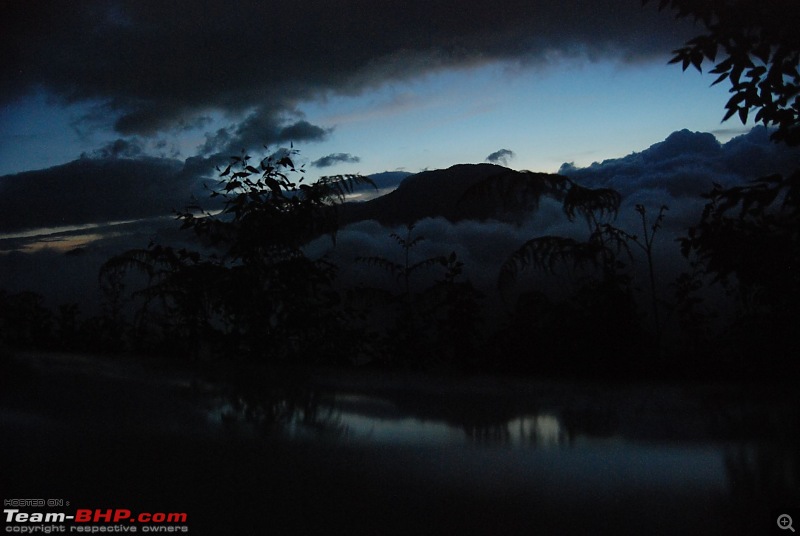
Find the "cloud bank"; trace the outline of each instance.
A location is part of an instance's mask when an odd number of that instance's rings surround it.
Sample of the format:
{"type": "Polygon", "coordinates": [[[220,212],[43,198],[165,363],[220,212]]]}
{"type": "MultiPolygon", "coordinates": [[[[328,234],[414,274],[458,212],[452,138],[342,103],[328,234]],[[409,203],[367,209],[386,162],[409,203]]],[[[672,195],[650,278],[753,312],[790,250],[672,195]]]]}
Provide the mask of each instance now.
{"type": "Polygon", "coordinates": [[[712,189],[714,183],[729,187],[775,173],[788,173],[800,167],[800,151],[769,141],[770,131],[763,127],[755,127],[749,133],[736,137],[724,144],[719,143],[713,135],[685,130],[675,132],[662,142],[657,143],[643,151],[593,164],[585,168],[577,168],[566,162],[558,171],[586,186],[614,188],[621,193],[627,207],[645,201],[657,207],[662,204],[670,206],[670,220],[684,227],[695,223],[699,217],[698,207],[706,202],[699,197],[712,189]]]}

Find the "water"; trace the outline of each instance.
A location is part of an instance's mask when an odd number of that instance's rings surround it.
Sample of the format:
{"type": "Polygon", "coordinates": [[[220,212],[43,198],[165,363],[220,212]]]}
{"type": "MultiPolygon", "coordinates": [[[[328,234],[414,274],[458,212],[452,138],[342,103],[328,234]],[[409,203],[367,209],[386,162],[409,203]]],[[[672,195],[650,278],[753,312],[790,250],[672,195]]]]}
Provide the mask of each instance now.
{"type": "MultiPolygon", "coordinates": [[[[457,495],[467,489],[490,502],[498,497],[528,497],[532,503],[546,504],[550,512],[563,512],[573,520],[558,530],[602,530],[586,519],[614,519],[612,532],[640,533],[639,519],[647,520],[648,533],[679,534],[753,534],[768,530],[772,509],[798,504],[800,444],[797,397],[789,391],[766,386],[627,384],[520,381],[504,379],[433,379],[422,377],[347,376],[342,374],[311,379],[290,413],[273,432],[286,441],[326,448],[330,445],[358,450],[371,471],[411,480],[457,495]]],[[[210,420],[235,414],[233,407],[224,404],[210,420]]],[[[553,515],[540,525],[550,529],[553,515]]]]}
{"type": "Polygon", "coordinates": [[[791,390],[769,386],[621,384],[586,382],[541,382],[499,378],[433,378],[424,376],[326,372],[290,382],[241,391],[176,372],[155,371],[139,364],[47,358],[26,385],[8,390],[2,398],[0,448],[11,488],[3,486],[5,496],[69,496],[84,502],[117,500],[136,509],[153,502],[157,508],[184,508],[191,513],[194,534],[328,533],[340,528],[351,534],[460,533],[469,534],[761,534],[773,529],[772,508],[800,505],[800,441],[797,396],[791,390]]]}

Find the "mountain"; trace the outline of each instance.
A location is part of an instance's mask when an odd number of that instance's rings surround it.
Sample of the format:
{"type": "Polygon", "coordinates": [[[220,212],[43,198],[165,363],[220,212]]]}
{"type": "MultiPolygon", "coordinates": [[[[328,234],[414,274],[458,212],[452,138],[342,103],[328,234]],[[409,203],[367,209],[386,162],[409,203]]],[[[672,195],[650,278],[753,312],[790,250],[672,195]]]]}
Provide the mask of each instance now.
{"type": "MultiPolygon", "coordinates": [[[[397,187],[402,181],[412,175],[412,173],[403,171],[387,171],[370,175],[368,176],[375,184],[378,190],[380,190],[397,187]]],[[[372,189],[372,186],[364,186],[360,189],[372,189]]]]}
{"type": "Polygon", "coordinates": [[[178,161],[154,158],[126,159],[98,159],[82,158],[66,164],[44,169],[0,177],[0,234],[24,229],[138,219],[171,214],[173,210],[183,208],[190,199],[192,180],[180,174],[184,164],[178,161]]]}
{"type": "Polygon", "coordinates": [[[490,218],[507,219],[511,215],[502,211],[498,202],[490,196],[471,199],[463,199],[464,193],[471,187],[482,181],[495,176],[517,173],[507,167],[491,164],[459,164],[443,170],[425,171],[405,178],[395,190],[387,194],[368,201],[347,203],[340,208],[340,221],[344,224],[365,220],[374,220],[385,225],[410,224],[427,217],[443,217],[454,222],[466,219],[484,220],[490,218]]]}
{"type": "Polygon", "coordinates": [[[368,176],[375,186],[364,184],[359,184],[354,186],[351,194],[348,194],[347,198],[352,201],[363,202],[371,200],[389,193],[395,189],[403,180],[412,175],[410,172],[398,171],[388,171],[372,174],[368,176]]]}

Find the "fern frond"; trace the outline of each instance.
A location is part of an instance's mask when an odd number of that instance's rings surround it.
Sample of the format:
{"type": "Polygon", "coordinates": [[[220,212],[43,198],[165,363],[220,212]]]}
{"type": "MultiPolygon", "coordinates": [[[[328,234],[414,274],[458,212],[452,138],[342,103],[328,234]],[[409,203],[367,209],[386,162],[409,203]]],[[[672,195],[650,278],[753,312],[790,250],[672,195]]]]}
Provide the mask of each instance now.
{"type": "Polygon", "coordinates": [[[579,242],[571,238],[558,236],[542,236],[528,241],[519,248],[502,264],[498,281],[498,288],[503,289],[509,288],[515,281],[519,273],[530,267],[549,273],[555,273],[557,264],[571,264],[575,267],[581,267],[589,264],[598,265],[602,246],[592,242],[579,242]]]}
{"type": "Polygon", "coordinates": [[[435,265],[447,265],[447,258],[442,256],[428,258],[409,266],[407,270],[407,275],[411,275],[413,273],[417,270],[423,268],[428,268],[435,265]]]}
{"type": "Polygon", "coordinates": [[[633,263],[633,255],[629,244],[633,243],[638,245],[646,251],[646,247],[639,243],[637,237],[609,224],[604,224],[589,236],[589,243],[596,244],[598,248],[604,249],[608,254],[614,258],[621,253],[625,253],[629,260],[633,263]]]}
{"type": "Polygon", "coordinates": [[[573,183],[567,192],[563,202],[563,209],[569,220],[573,222],[578,214],[588,221],[595,219],[599,220],[604,218],[615,219],[618,213],[621,202],[621,195],[617,191],[608,188],[590,189],[573,183]]]}
{"type": "MultiPolygon", "coordinates": [[[[343,174],[345,175],[325,176],[320,178],[315,184],[310,187],[312,191],[317,187],[320,199],[333,200],[336,202],[344,202],[347,195],[352,193],[356,186],[366,185],[371,186],[377,190],[377,185],[367,176],[356,174],[343,174]]],[[[303,190],[307,192],[310,190],[303,190]]]]}

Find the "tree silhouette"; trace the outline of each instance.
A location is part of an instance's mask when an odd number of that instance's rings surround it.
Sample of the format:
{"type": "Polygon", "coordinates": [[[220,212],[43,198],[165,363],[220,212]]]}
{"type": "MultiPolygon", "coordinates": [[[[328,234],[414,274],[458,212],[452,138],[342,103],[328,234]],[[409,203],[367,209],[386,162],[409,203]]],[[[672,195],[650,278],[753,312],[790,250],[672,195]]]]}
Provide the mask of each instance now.
{"type": "Polygon", "coordinates": [[[602,269],[604,279],[613,280],[617,275],[617,254],[625,245],[620,236],[609,224],[617,215],[621,198],[618,192],[607,188],[593,189],[585,188],[565,178],[565,183],[569,185],[563,198],[563,211],[571,223],[578,218],[583,219],[588,227],[589,237],[584,241],[558,236],[547,236],[533,238],[516,250],[502,265],[498,282],[501,289],[509,287],[514,281],[518,273],[530,266],[552,273],[558,264],[567,263],[578,269],[590,266],[602,269]]]}
{"type": "Polygon", "coordinates": [[[359,288],[359,293],[375,298],[373,306],[380,304],[391,312],[383,342],[391,364],[424,369],[443,365],[450,366],[472,358],[479,339],[478,330],[481,319],[479,302],[483,295],[474,288],[469,280],[462,279],[463,265],[454,251],[447,256],[435,256],[412,262],[411,252],[415,246],[425,239],[422,235],[413,236],[414,224],[408,224],[404,237],[394,233],[390,235],[402,249],[402,262],[396,262],[383,256],[357,257],[357,261],[383,270],[394,277],[401,289],[399,293],[380,292],[375,289],[359,288]],[[444,267],[444,274],[431,285],[421,289],[415,289],[411,282],[419,272],[435,267],[444,267]]]}
{"type": "MultiPolygon", "coordinates": [[[[799,313],[800,285],[796,268],[800,253],[800,170],[785,176],[776,174],[758,179],[748,184],[726,188],[718,184],[705,196],[708,200],[699,224],[691,228],[681,244],[683,254],[693,260],[696,269],[693,275],[685,274],[679,282],[685,312],[691,313],[698,302],[696,295],[699,270],[708,275],[713,283],[721,283],[735,297],[738,306],[734,322],[725,335],[723,353],[737,355],[747,362],[748,373],[771,373],[773,367],[798,369],[789,361],[798,348],[794,328],[799,313]],[[756,362],[750,357],[769,350],[772,363],[756,362]]],[[[793,0],[758,2],[750,0],[660,0],[659,7],[676,9],[678,17],[693,17],[704,24],[706,31],[675,51],[672,63],[681,63],[685,71],[690,65],[700,71],[706,59],[715,64],[710,72],[719,75],[715,82],[730,81],[732,95],[726,105],[725,121],[736,114],[744,124],[755,110],[754,120],[774,129],[772,139],[794,147],[800,145],[800,35],[800,3],[793,0]]]]}
{"type": "MultiPolygon", "coordinates": [[[[724,120],[737,114],[744,124],[752,111],[757,111],[753,120],[776,128],[772,138],[794,146],[800,144],[800,34],[797,30],[800,25],[800,4],[794,0],[659,0],[659,10],[668,7],[676,10],[679,18],[693,17],[704,24],[707,32],[692,39],[676,51],[671,63],[680,63],[685,71],[691,65],[701,72],[703,63],[707,60],[714,64],[710,72],[719,76],[713,84],[729,80],[732,95],[726,105],[724,120]]],[[[644,4],[654,0],[642,0],[644,4]]]]}
{"type": "MultiPolygon", "coordinates": [[[[726,351],[743,356],[770,350],[773,358],[787,365],[797,349],[796,324],[800,309],[800,276],[796,268],[800,263],[800,170],[785,178],[778,176],[767,177],[742,186],[723,188],[718,185],[706,196],[709,200],[704,210],[699,224],[689,229],[688,236],[680,240],[683,254],[700,262],[713,283],[721,283],[736,300],[738,311],[734,324],[729,331],[730,346],[726,351]]],[[[768,362],[750,362],[753,371],[769,369],[768,362]]]]}
{"type": "Polygon", "coordinates": [[[44,306],[44,297],[37,293],[29,291],[10,293],[0,289],[0,345],[5,344],[12,348],[21,347],[47,348],[52,344],[54,323],[52,313],[44,306]]]}
{"type": "Polygon", "coordinates": [[[652,239],[661,221],[660,216],[641,244],[638,238],[613,225],[621,203],[620,193],[608,188],[586,188],[561,175],[509,171],[489,178],[470,189],[464,197],[479,195],[492,197],[504,208],[537,207],[542,196],[561,200],[563,213],[570,222],[585,222],[587,234],[585,239],[552,235],[535,237],[524,243],[503,262],[498,278],[498,287],[504,295],[509,293],[521,273],[531,268],[545,274],[554,275],[566,268],[572,292],[566,296],[555,297],[543,291],[524,292],[519,294],[508,322],[496,335],[492,346],[498,366],[503,370],[574,375],[598,374],[597,364],[602,363],[603,374],[630,374],[636,361],[640,361],[648,347],[633,294],[632,277],[624,259],[632,259],[629,243],[633,242],[652,255],[652,239]]]}
{"type": "Polygon", "coordinates": [[[146,249],[132,250],[111,259],[103,266],[102,275],[132,269],[146,276],[148,282],[135,295],[143,299],[139,324],[153,323],[154,309],[158,309],[160,331],[167,339],[183,341],[188,352],[197,355],[201,341],[210,338],[229,354],[267,357],[271,360],[312,359],[332,355],[318,350],[325,347],[325,341],[336,334],[340,318],[335,306],[339,299],[331,287],[337,268],[323,259],[309,259],[302,248],[311,239],[326,233],[334,238],[337,230],[337,206],[357,184],[373,184],[368,178],[356,175],[325,177],[307,185],[291,159],[298,151],[288,150],[262,159],[254,166],[246,153],[231,158],[231,164],[221,171],[220,188],[211,192],[211,198],[223,198],[223,209],[218,213],[211,213],[194,206],[178,214],[182,229],[193,231],[203,247],[196,251],[152,244],[146,249]]]}

